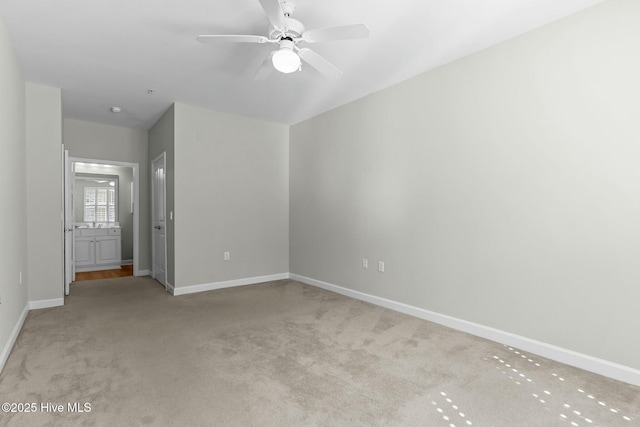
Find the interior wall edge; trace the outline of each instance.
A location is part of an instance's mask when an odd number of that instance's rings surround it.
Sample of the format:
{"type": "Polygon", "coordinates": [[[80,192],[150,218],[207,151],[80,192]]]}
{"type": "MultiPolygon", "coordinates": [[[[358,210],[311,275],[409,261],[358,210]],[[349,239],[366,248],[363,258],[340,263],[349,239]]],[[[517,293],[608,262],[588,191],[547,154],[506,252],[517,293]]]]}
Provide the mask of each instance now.
{"type": "Polygon", "coordinates": [[[337,293],[432,322],[463,332],[513,347],[562,363],[640,387],[640,370],[598,358],[494,328],[450,316],[431,311],[414,306],[384,298],[296,274],[290,273],[290,279],[337,293]]]}

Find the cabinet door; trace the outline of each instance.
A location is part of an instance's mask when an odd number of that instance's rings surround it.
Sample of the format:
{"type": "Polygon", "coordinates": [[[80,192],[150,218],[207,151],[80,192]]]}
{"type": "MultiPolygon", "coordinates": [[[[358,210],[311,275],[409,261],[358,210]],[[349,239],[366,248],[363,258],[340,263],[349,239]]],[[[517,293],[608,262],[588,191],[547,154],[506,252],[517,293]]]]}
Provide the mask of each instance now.
{"type": "Polygon", "coordinates": [[[95,264],[95,252],[94,237],[75,237],[75,246],[74,250],[75,258],[75,263],[76,267],[82,266],[93,265],[95,264]]]}
{"type": "Polygon", "coordinates": [[[97,236],[95,239],[95,247],[96,255],[95,262],[97,265],[104,264],[121,264],[121,257],[120,236],[97,236]]]}

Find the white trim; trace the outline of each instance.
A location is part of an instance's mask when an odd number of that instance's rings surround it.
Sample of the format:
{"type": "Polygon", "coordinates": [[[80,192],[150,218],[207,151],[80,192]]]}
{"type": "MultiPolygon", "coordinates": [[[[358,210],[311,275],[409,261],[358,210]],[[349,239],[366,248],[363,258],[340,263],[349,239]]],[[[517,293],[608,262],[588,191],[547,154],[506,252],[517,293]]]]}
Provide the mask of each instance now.
{"type": "Polygon", "coordinates": [[[76,272],[90,272],[95,271],[114,270],[121,269],[122,265],[118,263],[116,264],[103,264],[95,266],[83,267],[76,267],[76,272]]]}
{"type": "Polygon", "coordinates": [[[175,296],[175,287],[167,281],[165,287],[166,291],[170,293],[170,294],[175,296]]]}
{"type": "Polygon", "coordinates": [[[406,304],[383,298],[295,274],[290,274],[291,279],[390,309],[410,315],[500,343],[505,344],[569,365],[634,385],[640,386],[640,370],[615,363],[535,340],[486,326],[420,308],[406,304]]]}
{"type": "Polygon", "coordinates": [[[30,301],[29,300],[28,306],[30,311],[31,310],[47,308],[63,306],[64,304],[64,298],[56,298],[54,299],[30,301]]]}
{"type": "Polygon", "coordinates": [[[134,273],[134,276],[149,276],[150,274],[150,270],[146,269],[144,270],[139,270],[134,273]]]}
{"type": "Polygon", "coordinates": [[[72,216],[69,211],[70,193],[68,189],[70,178],[72,171],[68,160],[69,154],[63,143],[61,144],[62,170],[62,207],[63,207],[61,216],[62,220],[62,264],[63,295],[68,295],[69,291],[69,284],[73,281],[74,275],[73,254],[70,255],[67,253],[73,251],[74,237],[74,232],[75,228],[72,222],[72,216]]]}
{"type": "Polygon", "coordinates": [[[133,264],[133,260],[131,259],[127,260],[121,260],[121,261],[120,265],[122,266],[127,265],[131,265],[133,264]]]}
{"type": "Polygon", "coordinates": [[[181,287],[172,287],[172,294],[176,296],[207,291],[225,288],[248,285],[272,281],[287,279],[289,278],[289,273],[281,273],[272,275],[252,277],[250,278],[236,279],[227,281],[217,282],[181,287]]]}
{"type": "Polygon", "coordinates": [[[136,162],[133,171],[133,257],[134,275],[137,268],[139,270],[140,258],[140,236],[141,232],[140,227],[140,208],[139,210],[140,202],[140,165],[136,162]]]}
{"type": "Polygon", "coordinates": [[[11,333],[0,355],[0,373],[1,373],[12,350],[16,340],[21,330],[26,319],[27,315],[29,311],[29,306],[27,303],[11,333]]]}

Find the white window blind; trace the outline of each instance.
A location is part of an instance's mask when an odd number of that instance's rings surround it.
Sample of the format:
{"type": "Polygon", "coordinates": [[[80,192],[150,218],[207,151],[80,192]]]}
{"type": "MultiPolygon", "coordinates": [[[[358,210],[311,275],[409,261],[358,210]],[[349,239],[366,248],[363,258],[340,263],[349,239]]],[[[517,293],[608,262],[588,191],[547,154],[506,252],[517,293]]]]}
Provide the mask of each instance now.
{"type": "Polygon", "coordinates": [[[116,208],[115,189],[113,188],[97,187],[85,187],[84,194],[84,222],[103,222],[107,223],[116,221],[116,208]]]}

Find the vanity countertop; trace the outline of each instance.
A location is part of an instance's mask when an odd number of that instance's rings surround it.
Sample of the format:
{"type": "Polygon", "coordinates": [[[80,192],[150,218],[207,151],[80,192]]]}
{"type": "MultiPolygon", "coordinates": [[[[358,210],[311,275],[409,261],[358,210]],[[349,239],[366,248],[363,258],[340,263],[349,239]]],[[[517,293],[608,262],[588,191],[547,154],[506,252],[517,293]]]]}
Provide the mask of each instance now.
{"type": "Polygon", "coordinates": [[[100,229],[123,228],[119,225],[114,225],[110,224],[108,225],[96,225],[95,227],[92,225],[76,225],[75,228],[78,229],[100,229]]]}
{"type": "Polygon", "coordinates": [[[75,230],[75,237],[87,237],[110,236],[121,236],[121,226],[114,226],[112,227],[94,227],[80,227],[75,230]]]}

